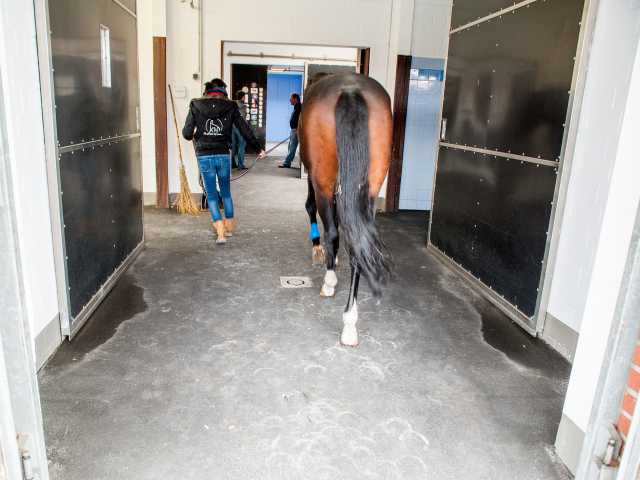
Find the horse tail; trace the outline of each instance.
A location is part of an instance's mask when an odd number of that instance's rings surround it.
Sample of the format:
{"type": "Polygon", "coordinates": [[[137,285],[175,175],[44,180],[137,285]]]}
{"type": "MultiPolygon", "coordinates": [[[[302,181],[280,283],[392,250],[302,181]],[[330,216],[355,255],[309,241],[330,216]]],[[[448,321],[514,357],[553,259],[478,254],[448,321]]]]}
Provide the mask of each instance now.
{"type": "Polygon", "coordinates": [[[375,226],[375,199],[370,198],[368,177],[369,171],[369,138],[368,123],[369,113],[365,99],[358,90],[346,90],[340,94],[335,108],[337,152],[339,168],[338,187],[336,201],[340,229],[353,265],[357,265],[371,287],[374,296],[379,297],[383,286],[388,279],[390,268],[386,258],[386,249],[379,236],[375,226]]]}

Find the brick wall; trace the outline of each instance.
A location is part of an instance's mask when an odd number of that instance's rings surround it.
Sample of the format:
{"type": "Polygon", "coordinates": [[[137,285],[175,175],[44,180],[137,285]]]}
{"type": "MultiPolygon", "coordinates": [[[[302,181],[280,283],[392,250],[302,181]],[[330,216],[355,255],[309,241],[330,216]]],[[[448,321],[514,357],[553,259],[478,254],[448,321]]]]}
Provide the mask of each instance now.
{"type": "Polygon", "coordinates": [[[629,373],[627,384],[622,402],[620,415],[617,423],[617,427],[624,440],[626,441],[640,390],[640,341],[636,346],[632,363],[629,373]]]}

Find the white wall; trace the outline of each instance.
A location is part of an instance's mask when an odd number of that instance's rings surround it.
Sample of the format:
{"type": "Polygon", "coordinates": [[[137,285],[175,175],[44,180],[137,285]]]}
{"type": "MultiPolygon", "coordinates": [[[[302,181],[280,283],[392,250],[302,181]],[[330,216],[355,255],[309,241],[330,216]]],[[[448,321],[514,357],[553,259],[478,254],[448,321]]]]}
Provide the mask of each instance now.
{"type": "MultiPolygon", "coordinates": [[[[153,194],[157,191],[156,184],[155,141],[155,126],[153,84],[153,36],[166,37],[166,5],[165,0],[137,0],[138,53],[139,63],[140,107],[141,151],[143,166],[143,191],[148,194],[153,194]]],[[[150,195],[148,199],[145,195],[145,203],[155,204],[155,195],[150,195]]]]}
{"type": "Polygon", "coordinates": [[[553,272],[548,311],[552,315],[575,331],[579,331],[588,295],[600,237],[600,231],[611,186],[610,184],[615,162],[618,133],[622,119],[633,55],[632,47],[616,34],[620,21],[620,32],[632,35],[630,7],[613,9],[606,0],[597,14],[595,40],[592,50],[575,148],[561,227],[557,256],[553,272]]]}
{"type": "Polygon", "coordinates": [[[640,9],[636,0],[601,0],[597,18],[581,116],[578,143],[570,180],[562,233],[562,246],[554,279],[558,290],[554,299],[555,312],[575,322],[581,330],[564,407],[563,414],[584,432],[587,428],[600,372],[607,361],[604,356],[617,303],[632,231],[640,201],[640,164],[637,153],[637,135],[640,130],[640,9]],[[570,277],[576,285],[571,286],[570,277]]]}
{"type": "MultiPolygon", "coordinates": [[[[396,68],[398,55],[410,55],[412,41],[414,21],[414,12],[415,0],[399,1],[393,1],[390,23],[389,46],[387,58],[387,67],[386,88],[392,100],[392,108],[395,92],[396,68]]],[[[382,187],[381,192],[386,192],[386,178],[385,183],[382,187]]]]}
{"type": "MultiPolygon", "coordinates": [[[[178,0],[166,0],[167,58],[167,81],[174,87],[184,87],[184,94],[175,99],[178,128],[181,130],[185,120],[190,99],[201,95],[201,80],[193,78],[193,74],[199,72],[198,43],[198,10],[191,8],[189,2],[182,3],[178,0]]],[[[178,153],[176,132],[170,102],[168,108],[168,130],[169,192],[174,193],[179,191],[178,153]]],[[[190,142],[184,141],[180,135],[185,166],[192,191],[199,192],[198,179],[198,169],[193,148],[190,142]]],[[[227,9],[226,20],[217,19],[223,23],[233,21],[239,22],[240,18],[237,14],[237,3],[233,8],[227,9]]],[[[201,1],[205,8],[209,8],[222,2],[201,1]]],[[[215,76],[220,76],[219,63],[215,76]]],[[[213,78],[211,74],[205,74],[205,79],[213,78]]],[[[205,57],[212,54],[205,48],[205,57]]],[[[219,59],[220,42],[217,46],[219,59]]]]}
{"type": "Polygon", "coordinates": [[[153,88],[153,0],[137,0],[138,56],[140,95],[140,119],[141,141],[141,153],[143,168],[143,192],[156,192],[155,145],[154,110],[153,95],[145,95],[143,90],[153,88]]]}
{"type": "Polygon", "coordinates": [[[386,85],[387,59],[389,39],[391,11],[393,0],[352,0],[348,2],[341,0],[327,0],[320,2],[313,0],[280,0],[276,2],[260,0],[245,0],[240,10],[235,0],[219,0],[214,2],[204,1],[205,13],[204,31],[205,45],[205,78],[219,74],[220,58],[220,44],[221,40],[236,41],[253,41],[275,43],[324,45],[371,48],[370,75],[382,83],[386,85]]]}
{"type": "Polygon", "coordinates": [[[448,54],[449,33],[451,20],[452,0],[415,0],[413,24],[413,30],[411,42],[411,54],[416,57],[429,58],[446,58],[448,54]]]}
{"type": "Polygon", "coordinates": [[[0,77],[6,110],[8,147],[12,171],[11,176],[14,192],[21,266],[23,270],[25,304],[30,326],[32,338],[36,337],[58,313],[57,295],[49,205],[45,148],[39,78],[35,20],[33,2],[2,1],[0,11],[0,77]]]}

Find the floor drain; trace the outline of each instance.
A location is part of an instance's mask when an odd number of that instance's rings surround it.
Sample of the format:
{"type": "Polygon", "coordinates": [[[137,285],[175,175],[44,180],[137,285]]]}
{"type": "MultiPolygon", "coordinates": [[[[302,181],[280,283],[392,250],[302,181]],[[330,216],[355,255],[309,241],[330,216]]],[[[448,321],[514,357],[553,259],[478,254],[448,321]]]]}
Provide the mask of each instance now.
{"type": "Polygon", "coordinates": [[[280,278],[282,288],[307,288],[312,287],[312,282],[309,277],[291,276],[284,276],[280,278]]]}

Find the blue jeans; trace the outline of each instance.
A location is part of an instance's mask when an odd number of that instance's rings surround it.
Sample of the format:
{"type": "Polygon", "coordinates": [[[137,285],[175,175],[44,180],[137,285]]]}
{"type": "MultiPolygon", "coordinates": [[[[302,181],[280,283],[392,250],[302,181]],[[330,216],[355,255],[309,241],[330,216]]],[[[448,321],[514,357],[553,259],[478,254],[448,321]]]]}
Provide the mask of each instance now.
{"type": "Polygon", "coordinates": [[[298,139],[297,130],[291,130],[288,149],[288,154],[283,163],[284,166],[290,167],[294,159],[298,145],[298,139]]]}
{"type": "Polygon", "coordinates": [[[217,183],[219,186],[219,193],[223,203],[225,218],[230,219],[234,217],[233,202],[231,197],[230,180],[230,175],[231,171],[230,158],[229,154],[215,154],[217,155],[198,156],[198,162],[204,185],[205,191],[209,200],[208,204],[213,221],[219,221],[223,219],[218,205],[219,201],[215,201],[218,197],[217,183]]]}
{"type": "Polygon", "coordinates": [[[235,158],[236,162],[238,168],[243,168],[245,167],[244,163],[245,157],[246,141],[240,132],[236,127],[233,127],[232,134],[232,158],[235,158]]]}

